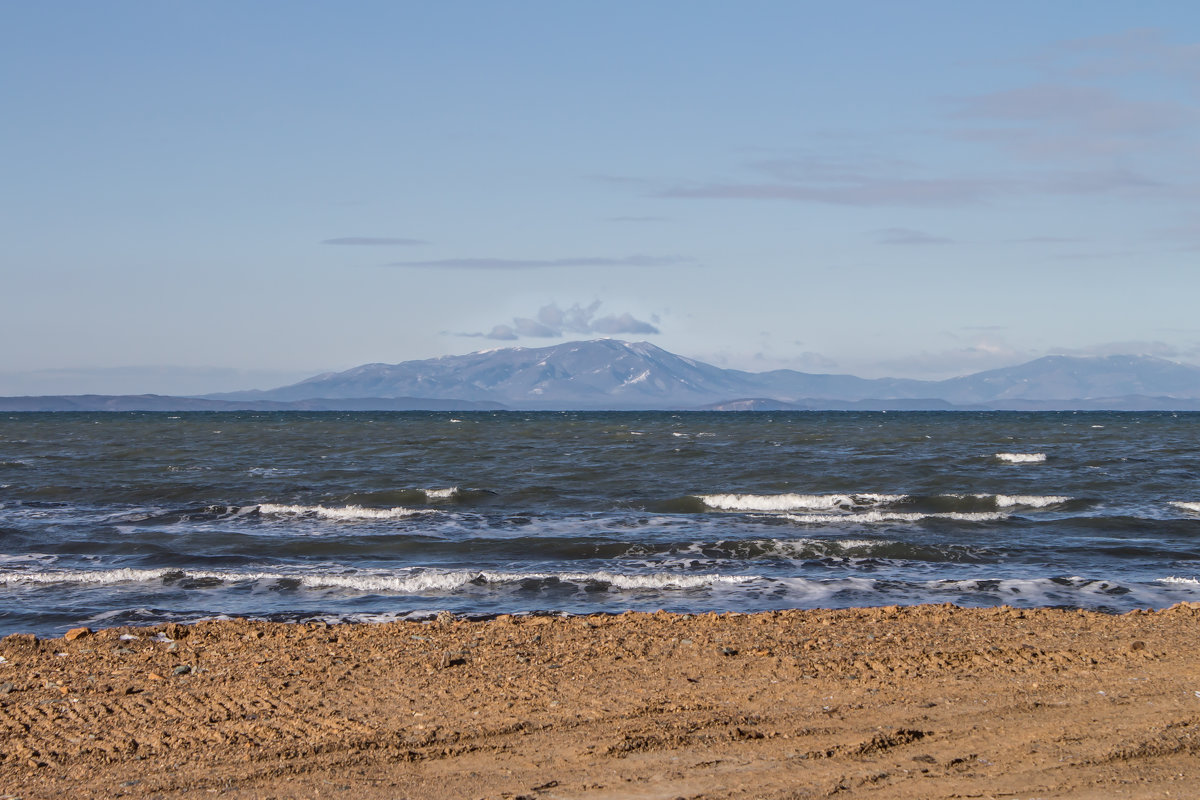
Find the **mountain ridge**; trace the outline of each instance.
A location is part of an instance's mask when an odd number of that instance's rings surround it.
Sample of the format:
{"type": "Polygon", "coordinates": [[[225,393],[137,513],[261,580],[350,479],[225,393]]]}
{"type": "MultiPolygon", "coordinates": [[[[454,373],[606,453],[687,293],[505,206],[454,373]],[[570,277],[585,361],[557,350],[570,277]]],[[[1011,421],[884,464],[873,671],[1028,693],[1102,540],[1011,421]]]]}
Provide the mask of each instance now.
{"type": "Polygon", "coordinates": [[[511,347],[390,364],[373,362],[338,372],[326,372],[280,388],[180,397],[157,395],[64,395],[0,398],[0,411],[247,411],[532,410],[700,410],[723,411],[770,410],[1200,410],[1200,368],[1149,356],[1047,356],[1018,365],[935,381],[774,370],[758,373],[719,367],[672,353],[647,342],[600,339],[533,348],[511,347]]]}
{"type": "Polygon", "coordinates": [[[891,401],[897,410],[919,406],[985,408],[1053,404],[1057,407],[1108,400],[1125,409],[1142,397],[1157,409],[1178,400],[1182,408],[1191,408],[1190,400],[1200,400],[1200,368],[1149,356],[1046,356],[1023,364],[937,381],[891,378],[863,378],[845,374],[805,373],[787,369],[757,373],[723,368],[671,353],[648,342],[596,339],[535,348],[513,347],[390,364],[366,364],[339,372],[329,372],[274,390],[206,395],[210,399],[294,401],[310,398],[423,397],[476,402],[493,402],[520,409],[602,409],[711,408],[748,399],[807,408],[859,406],[884,407],[891,401]]]}

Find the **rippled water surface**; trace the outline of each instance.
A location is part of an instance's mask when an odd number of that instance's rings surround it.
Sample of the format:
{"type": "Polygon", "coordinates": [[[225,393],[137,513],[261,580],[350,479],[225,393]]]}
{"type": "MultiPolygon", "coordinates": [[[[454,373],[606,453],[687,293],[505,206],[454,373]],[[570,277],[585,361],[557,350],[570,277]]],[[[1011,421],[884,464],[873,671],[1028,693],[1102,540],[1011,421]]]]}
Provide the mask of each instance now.
{"type": "Polygon", "coordinates": [[[0,417],[0,634],[231,615],[288,619],[388,619],[450,610],[455,613],[750,610],[937,602],[1084,607],[1118,612],[1200,598],[1200,413],[649,413],[287,413],[17,414],[0,417]]]}

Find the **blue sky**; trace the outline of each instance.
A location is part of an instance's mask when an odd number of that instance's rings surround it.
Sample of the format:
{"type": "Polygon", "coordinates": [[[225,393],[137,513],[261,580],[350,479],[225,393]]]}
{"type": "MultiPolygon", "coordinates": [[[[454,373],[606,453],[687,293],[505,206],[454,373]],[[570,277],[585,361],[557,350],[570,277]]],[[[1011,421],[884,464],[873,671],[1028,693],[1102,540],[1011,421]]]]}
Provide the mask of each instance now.
{"type": "Polygon", "coordinates": [[[512,345],[536,346],[607,335],[641,340],[724,366],[936,378],[1012,364],[1049,353],[1137,352],[1200,364],[1200,5],[1187,2],[549,2],[287,2],[0,3],[0,228],[5,291],[0,326],[0,393],[139,392],[187,393],[277,385],[321,371],[512,345]]]}

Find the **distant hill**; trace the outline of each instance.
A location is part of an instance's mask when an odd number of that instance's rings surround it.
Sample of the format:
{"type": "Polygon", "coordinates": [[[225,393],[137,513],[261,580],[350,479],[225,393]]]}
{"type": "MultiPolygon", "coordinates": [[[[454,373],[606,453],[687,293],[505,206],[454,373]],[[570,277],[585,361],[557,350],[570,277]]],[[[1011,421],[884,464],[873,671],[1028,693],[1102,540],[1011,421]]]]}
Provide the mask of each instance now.
{"type": "Polygon", "coordinates": [[[937,395],[956,403],[992,403],[1009,400],[1093,399],[1132,396],[1200,398],[1200,368],[1152,357],[1121,355],[1102,357],[1047,356],[1021,365],[940,381],[937,395]]]}
{"type": "Polygon", "coordinates": [[[268,391],[215,395],[221,399],[255,399],[292,400],[315,396],[330,398],[411,395],[469,400],[490,400],[522,408],[658,408],[689,407],[744,394],[757,387],[752,374],[726,370],[669,353],[647,342],[634,343],[605,339],[532,349],[518,347],[394,364],[367,364],[343,372],[322,374],[296,384],[268,391]]]}
{"type": "Polygon", "coordinates": [[[291,401],[315,396],[327,398],[414,396],[497,402],[515,408],[693,408],[744,407],[934,409],[960,407],[983,408],[1004,407],[1071,407],[1073,401],[1110,401],[1125,409],[1146,402],[1156,409],[1183,400],[1200,399],[1200,368],[1144,356],[1081,357],[1051,356],[1017,366],[940,381],[861,377],[782,370],[759,373],[725,369],[673,354],[649,343],[602,339],[535,348],[514,347],[396,364],[367,364],[342,372],[322,374],[296,384],[268,391],[213,395],[219,399],[291,401]]]}
{"type": "Polygon", "coordinates": [[[536,348],[515,347],[392,364],[367,364],[341,372],[321,374],[298,383],[273,389],[181,398],[154,395],[120,396],[98,395],[0,398],[0,411],[71,410],[431,410],[546,409],[877,410],[1011,409],[1016,410],[1094,409],[1137,410],[1200,410],[1200,368],[1145,356],[1078,357],[1050,356],[1024,364],[941,381],[865,379],[850,375],[816,374],[783,369],[760,373],[725,369],[670,353],[650,343],[603,339],[536,348]]]}
{"type": "Polygon", "coordinates": [[[355,398],[339,399],[315,398],[289,402],[264,400],[252,401],[223,400],[155,395],[57,395],[47,396],[0,397],[0,412],[183,411],[399,411],[422,410],[499,410],[505,407],[497,403],[419,398],[355,398]]]}

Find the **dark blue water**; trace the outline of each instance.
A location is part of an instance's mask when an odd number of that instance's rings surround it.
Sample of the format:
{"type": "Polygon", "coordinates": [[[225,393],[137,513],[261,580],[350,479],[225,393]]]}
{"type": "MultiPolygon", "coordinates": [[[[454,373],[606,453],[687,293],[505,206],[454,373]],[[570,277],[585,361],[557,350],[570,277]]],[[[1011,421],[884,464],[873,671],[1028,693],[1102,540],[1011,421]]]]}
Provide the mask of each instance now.
{"type": "Polygon", "coordinates": [[[648,413],[283,413],[12,414],[0,418],[0,634],[237,615],[284,619],[383,619],[453,613],[753,610],[944,602],[968,605],[1066,606],[1118,612],[1200,598],[1200,413],[648,413]]]}

